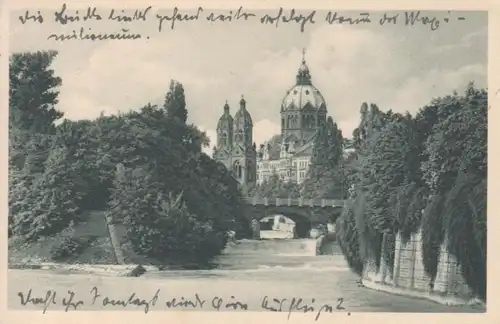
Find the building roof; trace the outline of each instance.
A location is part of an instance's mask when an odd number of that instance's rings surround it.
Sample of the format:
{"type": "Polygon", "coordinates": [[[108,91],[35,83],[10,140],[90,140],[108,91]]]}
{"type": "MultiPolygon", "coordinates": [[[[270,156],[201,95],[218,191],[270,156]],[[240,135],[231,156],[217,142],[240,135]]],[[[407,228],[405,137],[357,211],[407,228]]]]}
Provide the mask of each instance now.
{"type": "Polygon", "coordinates": [[[304,58],[303,57],[302,63],[298,70],[296,78],[296,83],[292,88],[288,90],[283,100],[281,109],[282,111],[291,110],[324,110],[326,114],[326,103],[324,98],[320,92],[312,83],[311,74],[304,58]]]}
{"type": "Polygon", "coordinates": [[[236,113],[234,117],[234,128],[240,128],[251,127],[253,126],[253,122],[250,114],[246,108],[246,102],[242,95],[242,97],[240,101],[240,108],[236,113]]]}
{"type": "Polygon", "coordinates": [[[232,127],[233,123],[233,118],[230,113],[229,110],[230,109],[228,104],[226,100],[226,102],[224,106],[224,111],[217,124],[217,130],[226,129],[232,127]]]}

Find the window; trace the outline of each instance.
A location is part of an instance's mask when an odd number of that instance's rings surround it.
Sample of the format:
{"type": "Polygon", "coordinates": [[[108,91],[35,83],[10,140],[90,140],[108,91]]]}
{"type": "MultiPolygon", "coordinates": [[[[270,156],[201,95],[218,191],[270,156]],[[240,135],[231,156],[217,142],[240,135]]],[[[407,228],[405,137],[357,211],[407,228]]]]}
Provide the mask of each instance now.
{"type": "Polygon", "coordinates": [[[233,165],[233,171],[237,178],[240,179],[241,179],[242,175],[242,168],[239,162],[240,161],[235,161],[235,163],[233,165]]]}
{"type": "Polygon", "coordinates": [[[248,181],[253,181],[253,165],[251,161],[248,161],[247,170],[247,177],[248,181]]]}

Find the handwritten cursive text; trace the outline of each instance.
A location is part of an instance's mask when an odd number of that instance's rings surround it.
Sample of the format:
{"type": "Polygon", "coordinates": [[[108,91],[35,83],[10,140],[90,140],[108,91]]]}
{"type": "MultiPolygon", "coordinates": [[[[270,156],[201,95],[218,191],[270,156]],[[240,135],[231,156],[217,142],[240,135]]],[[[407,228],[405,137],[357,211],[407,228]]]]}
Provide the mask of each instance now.
{"type": "Polygon", "coordinates": [[[37,305],[43,305],[43,313],[45,313],[48,309],[51,304],[56,304],[56,292],[51,290],[47,291],[44,297],[36,297],[32,296],[32,289],[29,289],[29,290],[25,297],[24,293],[20,292],[19,291],[18,295],[20,298],[22,307],[23,306],[27,306],[28,304],[37,305]]]}
{"type": "Polygon", "coordinates": [[[288,320],[290,317],[292,312],[295,311],[306,313],[316,313],[315,320],[317,321],[322,313],[326,312],[331,313],[335,310],[342,310],[346,309],[342,306],[344,300],[342,298],[338,298],[336,307],[328,304],[323,304],[320,308],[315,305],[316,299],[312,298],[310,303],[305,302],[304,298],[297,298],[295,297],[291,299],[281,298],[272,298],[272,299],[266,296],[262,299],[261,308],[270,311],[275,312],[279,312],[288,311],[288,320]]]}
{"type": "Polygon", "coordinates": [[[136,292],[131,294],[128,299],[113,299],[105,296],[103,297],[98,291],[98,287],[93,287],[90,292],[92,299],[92,305],[96,303],[99,300],[104,307],[109,306],[120,306],[124,308],[128,307],[129,305],[139,307],[143,307],[145,313],[148,313],[151,307],[155,305],[159,298],[160,289],[157,290],[153,297],[148,300],[143,299],[136,296],[136,292]]]}

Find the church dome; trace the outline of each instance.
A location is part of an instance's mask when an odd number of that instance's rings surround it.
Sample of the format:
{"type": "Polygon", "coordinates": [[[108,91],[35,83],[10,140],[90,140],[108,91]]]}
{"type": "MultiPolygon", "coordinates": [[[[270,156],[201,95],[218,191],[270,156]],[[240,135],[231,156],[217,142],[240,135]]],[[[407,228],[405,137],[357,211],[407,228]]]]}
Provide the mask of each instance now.
{"type": "Polygon", "coordinates": [[[224,112],[220,118],[217,124],[217,130],[226,129],[228,129],[232,127],[233,122],[233,118],[230,113],[229,110],[229,106],[227,102],[226,103],[224,106],[224,112]]]}
{"type": "Polygon", "coordinates": [[[282,111],[291,110],[301,110],[305,109],[318,110],[326,110],[326,103],[320,91],[312,84],[310,72],[305,60],[304,58],[296,76],[296,83],[287,93],[283,100],[281,109],[282,111]]]}
{"type": "Polygon", "coordinates": [[[242,96],[241,100],[240,101],[240,108],[236,113],[234,117],[234,129],[238,128],[240,129],[248,127],[252,127],[253,125],[252,119],[250,114],[246,108],[246,102],[242,96]]]}
{"type": "Polygon", "coordinates": [[[310,109],[315,110],[326,109],[326,104],[324,98],[318,89],[311,85],[296,85],[288,91],[283,101],[282,106],[282,110],[295,110],[310,109]]]}

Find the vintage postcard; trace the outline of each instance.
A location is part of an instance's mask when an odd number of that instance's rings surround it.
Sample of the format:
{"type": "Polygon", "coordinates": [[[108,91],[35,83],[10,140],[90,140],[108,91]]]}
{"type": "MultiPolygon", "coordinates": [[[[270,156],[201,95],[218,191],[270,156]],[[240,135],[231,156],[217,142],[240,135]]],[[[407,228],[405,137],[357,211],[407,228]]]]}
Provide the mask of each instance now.
{"type": "MultiPolygon", "coordinates": [[[[467,2],[458,5],[403,8],[355,3],[285,2],[126,2],[9,2],[2,7],[2,87],[5,109],[5,225],[5,311],[1,323],[24,321],[66,321],[65,315],[76,321],[184,321],[223,320],[270,321],[328,322],[367,319],[366,314],[433,313],[432,322],[454,313],[451,323],[490,319],[495,284],[487,281],[487,206],[488,143],[488,117],[493,118],[492,100],[497,97],[491,62],[499,57],[491,40],[499,34],[492,26],[498,17],[492,4],[467,2]]],[[[411,321],[412,315],[391,320],[411,321]]]]}

